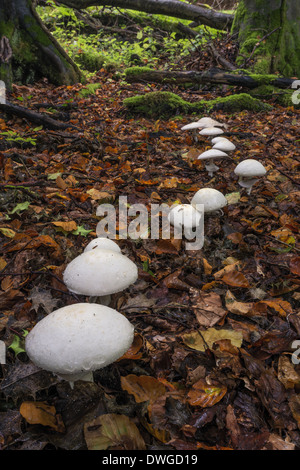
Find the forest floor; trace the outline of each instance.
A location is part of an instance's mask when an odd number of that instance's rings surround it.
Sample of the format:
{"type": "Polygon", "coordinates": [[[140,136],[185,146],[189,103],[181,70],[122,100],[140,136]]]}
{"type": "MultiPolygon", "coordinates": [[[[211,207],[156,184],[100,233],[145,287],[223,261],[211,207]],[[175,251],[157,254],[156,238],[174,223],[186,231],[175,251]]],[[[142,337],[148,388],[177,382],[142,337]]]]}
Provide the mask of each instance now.
{"type": "Polygon", "coordinates": [[[3,449],[105,449],[189,450],[212,449],[300,449],[300,368],[293,342],[300,336],[300,281],[299,206],[300,198],[299,111],[274,105],[272,111],[258,114],[246,111],[231,115],[216,111],[210,116],[228,125],[225,135],[236,145],[236,150],[211,179],[195,157],[210,147],[209,139],[201,138],[196,144],[189,132],[182,132],[180,127],[202,116],[180,116],[167,120],[152,120],[128,115],[123,105],[124,98],[155,90],[173,91],[188,101],[214,98],[227,93],[225,88],[194,90],[170,86],[124,83],[103,69],[92,80],[101,86],[92,94],[83,96],[84,85],[55,87],[43,81],[31,86],[14,86],[10,102],[46,113],[57,109],[57,118],[74,126],[64,130],[48,130],[16,117],[0,116],[0,159],[0,246],[0,338],[7,345],[6,364],[2,365],[0,384],[0,444],[3,449]],[[139,271],[138,281],[125,291],[114,295],[111,306],[125,315],[135,328],[135,340],[130,350],[118,361],[94,374],[94,383],[76,382],[73,391],[68,383],[32,364],[24,351],[24,334],[54,309],[88,299],[69,292],[61,279],[66,266],[96,235],[96,208],[105,201],[117,205],[119,196],[127,196],[129,204],[141,203],[149,209],[151,204],[188,202],[201,187],[214,187],[228,197],[228,205],[222,213],[205,218],[205,244],[200,251],[187,251],[184,240],[116,240],[123,252],[137,264],[139,271]],[[246,158],[258,159],[268,171],[254,187],[250,196],[238,185],[234,170],[237,163],[246,158]]]}

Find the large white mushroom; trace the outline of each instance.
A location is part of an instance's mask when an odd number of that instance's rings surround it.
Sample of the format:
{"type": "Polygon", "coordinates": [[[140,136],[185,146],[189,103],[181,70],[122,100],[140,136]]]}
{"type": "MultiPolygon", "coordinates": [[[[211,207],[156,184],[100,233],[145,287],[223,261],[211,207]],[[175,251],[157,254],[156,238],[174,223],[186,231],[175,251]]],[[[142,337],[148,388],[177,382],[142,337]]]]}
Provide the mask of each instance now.
{"type": "Polygon", "coordinates": [[[111,308],[102,305],[85,303],[79,303],[61,308],[49,314],[36,324],[26,337],[25,342],[25,349],[31,361],[44,370],[50,371],[65,380],[69,381],[72,387],[74,382],[78,380],[93,381],[93,371],[100,369],[112,363],[121,357],[131,346],[134,335],[134,327],[123,315],[111,308]]]}
{"type": "Polygon", "coordinates": [[[227,125],[219,122],[209,117],[203,117],[197,121],[201,126],[203,128],[220,127],[227,127],[227,125]]]}
{"type": "Polygon", "coordinates": [[[252,159],[248,159],[239,163],[233,172],[239,177],[239,185],[245,188],[250,196],[253,185],[258,181],[260,177],[264,176],[267,172],[265,168],[261,163],[256,160],[252,159]]]}
{"type": "Polygon", "coordinates": [[[227,200],[223,194],[219,191],[213,188],[202,188],[196,192],[191,201],[191,205],[196,208],[198,204],[199,205],[203,204],[204,208],[204,213],[211,213],[220,210],[227,205],[227,200]]]}
{"type": "Polygon", "coordinates": [[[138,270],[136,265],[129,258],[122,254],[112,250],[108,250],[97,248],[97,249],[86,251],[72,260],[67,266],[63,274],[63,279],[65,284],[72,293],[94,297],[99,297],[101,303],[101,298],[123,290],[136,281],[138,276],[138,270]]]}
{"type": "Polygon", "coordinates": [[[220,150],[216,149],[211,149],[204,152],[197,157],[197,160],[206,160],[205,165],[205,167],[207,171],[209,176],[212,177],[213,175],[219,168],[214,162],[213,160],[217,159],[221,159],[229,156],[224,152],[220,150]]]}

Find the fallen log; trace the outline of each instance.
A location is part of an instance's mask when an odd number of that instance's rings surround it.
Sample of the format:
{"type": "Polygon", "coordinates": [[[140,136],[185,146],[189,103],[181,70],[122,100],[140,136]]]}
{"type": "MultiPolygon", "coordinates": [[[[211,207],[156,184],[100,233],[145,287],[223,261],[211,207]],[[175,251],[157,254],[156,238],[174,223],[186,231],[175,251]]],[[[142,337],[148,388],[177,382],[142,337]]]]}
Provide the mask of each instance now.
{"type": "Polygon", "coordinates": [[[41,114],[20,106],[10,103],[0,103],[0,112],[17,116],[21,118],[28,119],[29,121],[39,125],[43,125],[46,128],[54,130],[59,130],[71,128],[73,129],[77,129],[76,127],[70,124],[61,122],[62,121],[57,121],[48,116],[41,114]]]}
{"type": "Polygon", "coordinates": [[[294,81],[294,79],[287,78],[274,75],[261,75],[251,74],[245,75],[236,73],[232,73],[219,69],[211,69],[205,72],[189,71],[163,71],[155,70],[145,67],[132,67],[125,70],[126,78],[127,82],[147,82],[164,83],[183,84],[187,83],[204,84],[210,83],[213,84],[222,84],[253,89],[267,84],[277,88],[291,88],[294,81]]]}
{"type": "Polygon", "coordinates": [[[154,14],[159,14],[193,21],[197,25],[206,25],[219,30],[230,30],[232,25],[234,16],[232,15],[216,11],[210,8],[206,8],[190,4],[177,0],[60,0],[60,3],[75,9],[83,9],[92,6],[108,6],[134,10],[154,14]]]}

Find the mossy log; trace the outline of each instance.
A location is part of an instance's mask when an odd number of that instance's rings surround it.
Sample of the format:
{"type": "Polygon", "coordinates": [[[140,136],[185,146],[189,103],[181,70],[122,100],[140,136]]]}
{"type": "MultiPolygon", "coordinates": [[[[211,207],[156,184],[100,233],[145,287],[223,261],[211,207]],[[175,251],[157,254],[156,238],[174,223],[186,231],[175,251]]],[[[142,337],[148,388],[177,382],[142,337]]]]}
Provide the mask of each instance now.
{"type": "Polygon", "coordinates": [[[151,82],[162,83],[185,84],[189,83],[200,84],[205,84],[209,83],[216,84],[226,84],[231,86],[244,87],[249,89],[253,89],[266,84],[279,88],[290,88],[294,80],[289,78],[279,77],[276,75],[263,75],[247,73],[246,71],[242,71],[226,72],[220,69],[211,69],[205,72],[189,71],[162,71],[156,70],[146,67],[132,67],[125,70],[126,80],[129,82],[151,82]]]}
{"type": "Polygon", "coordinates": [[[180,114],[190,114],[202,112],[209,112],[217,110],[221,110],[225,112],[239,112],[243,110],[247,110],[256,112],[269,111],[273,108],[271,106],[245,93],[237,94],[231,96],[223,97],[212,100],[202,100],[192,103],[187,102],[177,95],[170,92],[150,92],[143,95],[138,95],[130,98],[126,98],[123,102],[124,105],[130,113],[140,114],[150,118],[166,118],[180,114]]]}
{"type": "Polygon", "coordinates": [[[199,25],[202,24],[220,30],[227,30],[231,28],[233,21],[233,15],[213,10],[212,8],[206,8],[196,5],[194,5],[177,0],[61,0],[60,2],[72,8],[79,9],[83,9],[92,6],[109,6],[140,11],[152,14],[159,14],[177,18],[190,20],[199,25]]]}
{"type": "Polygon", "coordinates": [[[25,83],[32,82],[37,79],[43,77],[47,77],[53,84],[70,84],[78,82],[81,78],[81,74],[78,68],[68,56],[59,44],[42,23],[35,11],[31,0],[0,0],[0,80],[4,81],[9,91],[13,81],[25,83]]]}

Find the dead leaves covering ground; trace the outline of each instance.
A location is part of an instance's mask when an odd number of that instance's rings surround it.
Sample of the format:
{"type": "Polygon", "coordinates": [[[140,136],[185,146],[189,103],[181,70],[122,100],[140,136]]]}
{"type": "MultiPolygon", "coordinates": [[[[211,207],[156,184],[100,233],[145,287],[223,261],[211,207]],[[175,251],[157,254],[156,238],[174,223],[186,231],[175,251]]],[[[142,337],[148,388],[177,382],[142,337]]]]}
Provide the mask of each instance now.
{"type": "MultiPolygon", "coordinates": [[[[299,211],[299,114],[295,110],[276,107],[269,114],[253,115],[248,111],[231,117],[217,112],[213,117],[229,124],[229,136],[237,146],[236,152],[210,182],[202,167],[195,163],[195,156],[210,146],[204,138],[196,146],[188,132],[184,134],[179,130],[191,117],[157,122],[126,116],[121,99],[157,88],[122,84],[101,70],[95,80],[101,84],[94,95],[81,98],[78,91],[84,86],[55,88],[42,83],[33,88],[15,86],[12,101],[22,96],[30,107],[48,112],[66,105],[67,118],[78,130],[60,131],[34,130],[30,124],[18,119],[3,116],[0,121],[1,129],[13,131],[36,140],[36,145],[15,145],[2,137],[0,159],[1,180],[0,333],[7,346],[7,364],[2,366],[0,440],[3,449],[169,449],[173,450],[226,449],[295,449],[300,447],[300,368],[291,361],[296,349],[291,346],[300,334],[299,288],[300,280],[299,211]],[[194,192],[204,186],[213,186],[228,196],[229,204],[222,215],[207,217],[205,223],[206,244],[200,252],[186,252],[184,240],[119,240],[122,251],[138,264],[139,280],[129,290],[113,296],[113,305],[135,325],[136,338],[129,351],[113,365],[95,373],[95,383],[77,383],[71,393],[68,384],[29,363],[23,348],[24,334],[45,315],[64,305],[87,300],[70,294],[62,282],[62,273],[67,263],[77,255],[95,235],[97,205],[106,202],[117,204],[119,196],[126,195],[130,204],[189,202],[194,192]],[[251,157],[260,160],[268,170],[267,176],[256,185],[250,198],[238,187],[233,171],[236,162],[251,157]]],[[[183,90],[171,90],[184,95],[183,90]]]]}

